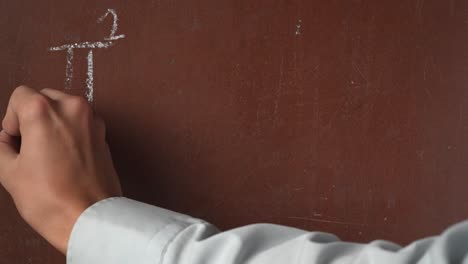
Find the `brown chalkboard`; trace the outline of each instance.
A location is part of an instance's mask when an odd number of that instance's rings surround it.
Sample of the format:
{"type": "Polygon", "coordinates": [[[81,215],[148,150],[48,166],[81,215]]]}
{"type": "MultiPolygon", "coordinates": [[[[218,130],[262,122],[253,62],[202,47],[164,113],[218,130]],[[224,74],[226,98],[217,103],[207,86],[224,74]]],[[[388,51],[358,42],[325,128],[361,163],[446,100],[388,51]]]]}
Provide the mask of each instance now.
{"type": "MultiPolygon", "coordinates": [[[[468,0],[348,0],[326,1],[296,0],[230,0],[64,1],[0,0],[0,108],[3,115],[11,91],[20,84],[41,88],[50,87],[93,98],[93,107],[107,120],[109,141],[126,196],[206,219],[224,229],[257,222],[269,222],[337,233],[343,239],[364,242],[379,238],[403,243],[440,232],[449,225],[468,217],[466,191],[468,180],[468,0]]],[[[63,263],[64,259],[22,222],[5,191],[0,189],[0,263],[63,263]]]]}

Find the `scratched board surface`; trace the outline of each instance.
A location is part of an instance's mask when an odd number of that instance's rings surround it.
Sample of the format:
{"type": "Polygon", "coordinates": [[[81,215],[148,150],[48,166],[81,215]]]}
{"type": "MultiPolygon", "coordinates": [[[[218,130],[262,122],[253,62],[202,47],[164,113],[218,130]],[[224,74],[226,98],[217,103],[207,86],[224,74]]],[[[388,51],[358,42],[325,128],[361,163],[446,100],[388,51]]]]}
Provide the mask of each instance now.
{"type": "MultiPolygon", "coordinates": [[[[405,244],[415,239],[439,233],[447,226],[468,217],[466,190],[468,182],[468,0],[345,0],[323,1],[297,0],[242,0],[64,1],[0,0],[0,107],[2,115],[14,86],[25,84],[38,88],[51,87],[88,98],[108,123],[108,140],[127,196],[206,219],[224,229],[257,222],[269,222],[335,233],[343,239],[365,242],[380,238],[405,244]]],[[[0,189],[0,263],[63,263],[64,259],[21,221],[5,191],[0,189]]]]}

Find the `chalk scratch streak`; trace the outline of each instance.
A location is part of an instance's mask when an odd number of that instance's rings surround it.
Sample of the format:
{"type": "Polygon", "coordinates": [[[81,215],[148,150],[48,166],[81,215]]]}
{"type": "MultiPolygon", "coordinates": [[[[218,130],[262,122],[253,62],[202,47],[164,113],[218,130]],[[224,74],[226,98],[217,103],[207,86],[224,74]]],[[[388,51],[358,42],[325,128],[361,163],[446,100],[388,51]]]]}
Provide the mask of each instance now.
{"type": "Polygon", "coordinates": [[[305,217],[299,217],[291,216],[285,218],[292,219],[301,220],[317,222],[328,223],[343,225],[363,226],[365,226],[365,224],[350,222],[338,221],[321,219],[305,217]]]}
{"type": "Polygon", "coordinates": [[[425,0],[417,0],[416,3],[416,15],[418,19],[418,21],[421,25],[423,22],[423,11],[425,3],[425,0]]]}
{"type": "Polygon", "coordinates": [[[282,56],[280,66],[280,71],[278,87],[275,94],[274,109],[274,115],[276,120],[277,118],[279,105],[279,101],[282,91],[283,87],[283,83],[284,69],[283,70],[284,64],[284,56],[282,56]]]}
{"type": "Polygon", "coordinates": [[[353,61],[352,63],[352,67],[363,77],[366,82],[367,85],[368,83],[368,79],[367,77],[358,66],[359,65],[355,65],[357,64],[353,61]]]}

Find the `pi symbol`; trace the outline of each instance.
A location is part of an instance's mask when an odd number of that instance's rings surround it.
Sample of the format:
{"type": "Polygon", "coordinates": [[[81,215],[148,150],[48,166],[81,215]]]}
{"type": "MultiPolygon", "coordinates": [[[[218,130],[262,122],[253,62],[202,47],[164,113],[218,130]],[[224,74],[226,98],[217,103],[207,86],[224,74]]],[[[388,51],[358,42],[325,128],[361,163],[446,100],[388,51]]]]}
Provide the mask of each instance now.
{"type": "Polygon", "coordinates": [[[74,49],[89,49],[87,56],[87,69],[86,88],[87,86],[86,97],[89,102],[93,102],[94,98],[94,68],[93,49],[105,49],[110,47],[114,45],[117,40],[125,38],[124,34],[117,35],[118,25],[118,17],[116,11],[113,9],[108,9],[106,13],[97,19],[97,23],[102,23],[108,16],[112,16],[113,21],[109,36],[105,37],[103,41],[91,42],[88,41],[76,43],[66,44],[49,48],[50,51],[66,51],[65,81],[64,89],[71,89],[72,85],[73,77],[73,69],[74,49]]]}

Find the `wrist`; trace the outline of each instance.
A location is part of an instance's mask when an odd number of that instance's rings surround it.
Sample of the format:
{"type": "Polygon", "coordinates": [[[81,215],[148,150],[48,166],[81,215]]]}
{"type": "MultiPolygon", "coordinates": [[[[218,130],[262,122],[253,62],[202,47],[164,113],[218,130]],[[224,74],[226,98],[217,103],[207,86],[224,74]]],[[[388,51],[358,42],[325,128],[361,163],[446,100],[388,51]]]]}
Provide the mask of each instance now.
{"type": "Polygon", "coordinates": [[[48,211],[44,216],[41,221],[36,221],[38,220],[37,216],[31,221],[27,221],[30,219],[23,217],[37,232],[55,248],[65,255],[67,251],[70,236],[75,224],[81,215],[91,204],[87,205],[77,206],[69,206],[62,210],[58,210],[55,212],[48,211]]]}

